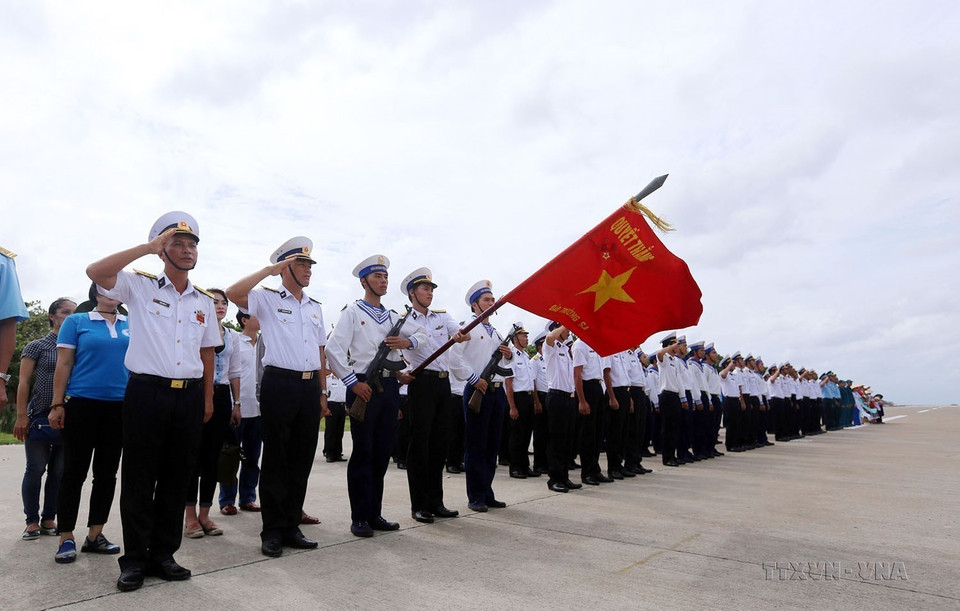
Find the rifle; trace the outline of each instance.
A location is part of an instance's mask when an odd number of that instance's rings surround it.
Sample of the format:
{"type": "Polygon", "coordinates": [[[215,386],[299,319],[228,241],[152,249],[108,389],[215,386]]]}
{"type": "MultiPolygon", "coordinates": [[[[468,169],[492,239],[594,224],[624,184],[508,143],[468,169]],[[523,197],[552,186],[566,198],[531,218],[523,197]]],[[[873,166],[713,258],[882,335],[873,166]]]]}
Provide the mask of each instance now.
{"type": "MultiPolygon", "coordinates": [[[[491,356],[489,361],[482,371],[479,377],[487,382],[489,386],[494,375],[498,374],[505,377],[513,374],[512,368],[503,368],[499,366],[499,362],[502,357],[499,351],[499,346],[509,346],[517,333],[523,327],[519,323],[514,323],[510,332],[504,340],[500,343],[491,356]]],[[[484,393],[475,389],[468,402],[468,407],[476,413],[480,412],[481,405],[484,393]]]]}
{"type": "MultiPolygon", "coordinates": [[[[399,371],[406,367],[405,361],[391,361],[388,357],[392,349],[386,345],[385,341],[381,341],[377,352],[365,371],[365,380],[375,392],[384,392],[380,379],[383,370],[394,371],[399,371]]],[[[348,412],[350,416],[361,422],[364,421],[367,402],[357,395],[348,412]]],[[[406,304],[406,312],[389,330],[385,337],[396,336],[413,309],[406,304]]]]}

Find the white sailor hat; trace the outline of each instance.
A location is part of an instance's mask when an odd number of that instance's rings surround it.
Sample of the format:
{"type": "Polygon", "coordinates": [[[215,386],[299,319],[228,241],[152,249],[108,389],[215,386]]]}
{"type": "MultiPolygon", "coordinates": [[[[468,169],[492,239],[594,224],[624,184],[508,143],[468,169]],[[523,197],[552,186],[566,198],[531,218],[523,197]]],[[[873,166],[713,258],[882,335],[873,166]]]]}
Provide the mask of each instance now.
{"type": "Polygon", "coordinates": [[[470,287],[465,296],[465,301],[468,306],[472,306],[472,304],[484,294],[492,294],[492,283],[488,280],[480,280],[470,287]]]}
{"type": "Polygon", "coordinates": [[[734,361],[736,357],[731,355],[732,356],[727,356],[722,359],[718,365],[722,368],[726,368],[726,367],[730,362],[734,361]]]}
{"type": "Polygon", "coordinates": [[[196,220],[190,214],[180,211],[171,211],[160,217],[153,225],[149,233],[149,241],[152,241],[160,235],[170,230],[174,230],[175,233],[182,233],[194,236],[199,243],[199,226],[196,220]]]}
{"type": "Polygon", "coordinates": [[[547,332],[545,331],[541,331],[533,340],[533,345],[538,345],[544,342],[546,338],[547,334],[547,332]]]}
{"type": "Polygon", "coordinates": [[[709,343],[707,343],[704,347],[705,352],[709,355],[710,352],[715,350],[713,341],[709,343]]]}
{"type": "Polygon", "coordinates": [[[745,357],[744,357],[746,361],[755,360],[755,357],[751,354],[749,354],[745,357]]]}
{"type": "Polygon", "coordinates": [[[400,284],[400,290],[405,295],[419,284],[429,284],[436,289],[437,285],[432,280],[432,274],[430,269],[425,267],[421,267],[408,274],[400,284]]]}
{"type": "Polygon", "coordinates": [[[518,329],[516,333],[517,335],[522,334],[529,334],[529,332],[525,329],[523,324],[520,320],[514,323],[514,325],[519,328],[518,329]]]}
{"type": "Polygon", "coordinates": [[[665,336],[661,339],[661,343],[664,347],[677,340],[677,333],[674,331],[665,336]]]}
{"type": "Polygon", "coordinates": [[[697,341],[693,342],[688,345],[689,350],[693,351],[704,348],[704,343],[701,339],[697,341]]]}
{"type": "Polygon", "coordinates": [[[762,357],[758,355],[755,360],[759,363],[763,361],[762,357]]]}
{"type": "Polygon", "coordinates": [[[740,352],[741,351],[738,351],[734,353],[729,357],[732,361],[733,360],[743,359],[743,357],[740,352]]]}
{"type": "Polygon", "coordinates": [[[274,264],[285,261],[296,259],[303,259],[316,264],[316,260],[312,259],[311,254],[313,247],[312,241],[308,238],[303,236],[297,236],[286,241],[270,255],[270,262],[274,264]]]}
{"type": "Polygon", "coordinates": [[[685,335],[681,335],[677,337],[677,343],[680,344],[686,344],[686,339],[685,335]]]}
{"type": "Polygon", "coordinates": [[[382,255],[372,255],[361,262],[353,269],[352,274],[356,277],[361,279],[370,273],[379,272],[387,272],[389,265],[389,259],[382,255]]]}

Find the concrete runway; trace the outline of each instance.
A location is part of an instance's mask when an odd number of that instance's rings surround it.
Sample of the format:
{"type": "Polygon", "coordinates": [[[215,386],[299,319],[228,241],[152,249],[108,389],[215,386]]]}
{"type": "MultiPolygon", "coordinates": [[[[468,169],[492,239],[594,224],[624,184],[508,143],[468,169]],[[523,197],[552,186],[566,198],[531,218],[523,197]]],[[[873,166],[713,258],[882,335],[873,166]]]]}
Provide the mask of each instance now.
{"type": "MultiPolygon", "coordinates": [[[[361,540],[350,535],[345,463],[315,462],[305,509],[324,523],[302,528],[307,536],[320,541],[320,548],[269,559],[260,555],[258,514],[215,517],[225,535],[184,541],[176,560],[194,572],[191,581],[170,584],[151,577],[138,592],[122,594],[114,588],[119,572],[115,558],[81,554],[73,565],[55,565],[56,537],[24,543],[20,484],[25,459],[21,446],[0,446],[0,523],[6,536],[0,541],[0,608],[152,609],[177,607],[255,609],[291,608],[548,609],[937,608],[960,608],[960,512],[960,408],[899,407],[888,409],[887,423],[844,430],[677,468],[660,467],[658,459],[644,459],[653,474],[564,494],[547,491],[546,478],[513,480],[501,466],[493,487],[508,508],[477,515],[466,509],[463,475],[445,475],[446,505],[461,512],[461,517],[421,526],[410,518],[406,474],[391,465],[385,486],[384,515],[401,523],[401,530],[361,540]]],[[[122,543],[117,499],[105,532],[114,542],[122,543]]],[[[86,521],[86,493],[78,522],[86,521]]]]}

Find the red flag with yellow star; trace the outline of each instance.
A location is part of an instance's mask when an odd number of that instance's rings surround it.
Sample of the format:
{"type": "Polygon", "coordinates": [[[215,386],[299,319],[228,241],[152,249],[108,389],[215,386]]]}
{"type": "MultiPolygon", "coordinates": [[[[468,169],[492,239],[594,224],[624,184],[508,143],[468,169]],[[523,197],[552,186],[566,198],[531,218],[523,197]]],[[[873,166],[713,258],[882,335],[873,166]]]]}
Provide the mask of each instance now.
{"type": "MultiPolygon", "coordinates": [[[[603,357],[637,346],[659,331],[696,325],[702,313],[701,292],[684,261],[669,251],[655,235],[643,213],[648,211],[633,198],[502,299],[530,312],[564,324],[603,357]]],[[[656,225],[661,226],[662,221],[650,214],[656,225]]]]}

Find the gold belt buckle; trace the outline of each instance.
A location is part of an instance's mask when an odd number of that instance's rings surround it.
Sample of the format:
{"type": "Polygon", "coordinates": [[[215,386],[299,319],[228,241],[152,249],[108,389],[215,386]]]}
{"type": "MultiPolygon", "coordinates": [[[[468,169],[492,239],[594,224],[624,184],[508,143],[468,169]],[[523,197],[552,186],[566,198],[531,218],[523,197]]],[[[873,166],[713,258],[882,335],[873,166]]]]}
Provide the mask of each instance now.
{"type": "Polygon", "coordinates": [[[439,372],[439,378],[443,379],[448,377],[448,372],[444,371],[440,371],[442,372],[439,372]]]}
{"type": "Polygon", "coordinates": [[[172,380],[171,381],[171,388],[176,389],[180,389],[184,388],[185,382],[184,380],[176,379],[172,380]]]}
{"type": "Polygon", "coordinates": [[[313,378],[314,372],[312,371],[304,371],[306,372],[302,372],[302,379],[305,380],[309,380],[313,378]]]}
{"type": "Polygon", "coordinates": [[[570,398],[574,398],[575,397],[575,393],[570,393],[569,396],[570,398]]]}

